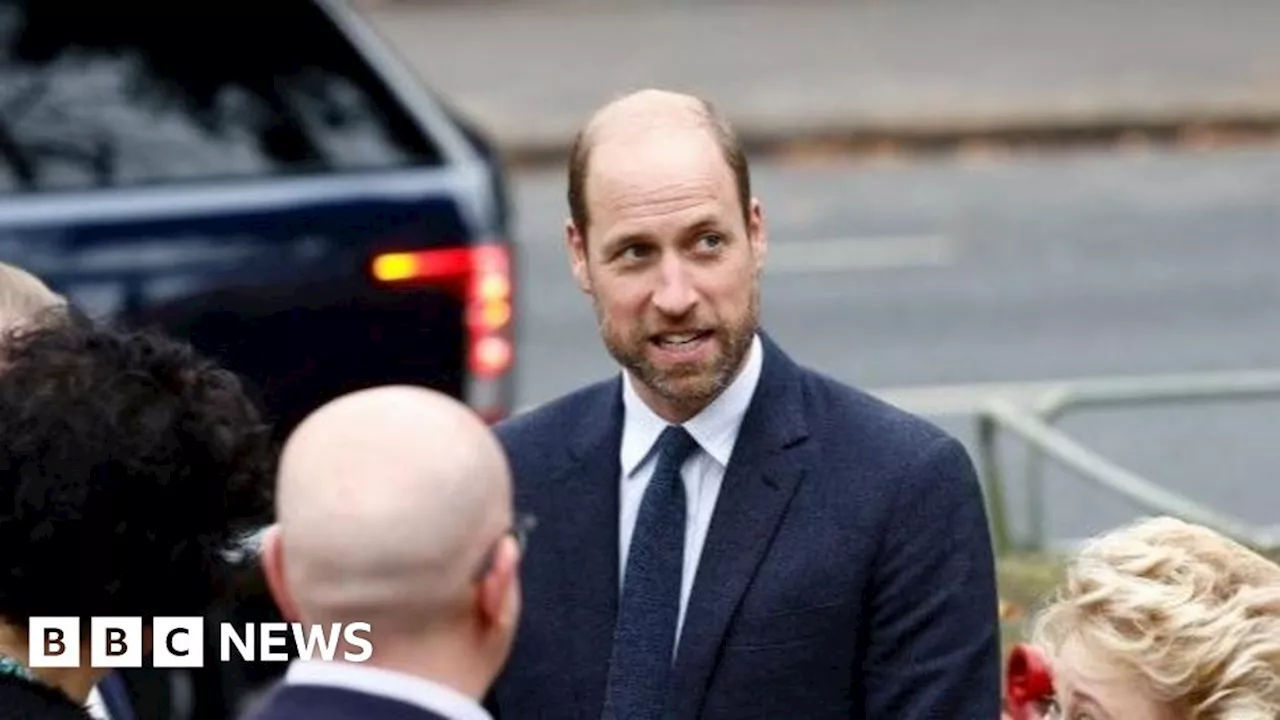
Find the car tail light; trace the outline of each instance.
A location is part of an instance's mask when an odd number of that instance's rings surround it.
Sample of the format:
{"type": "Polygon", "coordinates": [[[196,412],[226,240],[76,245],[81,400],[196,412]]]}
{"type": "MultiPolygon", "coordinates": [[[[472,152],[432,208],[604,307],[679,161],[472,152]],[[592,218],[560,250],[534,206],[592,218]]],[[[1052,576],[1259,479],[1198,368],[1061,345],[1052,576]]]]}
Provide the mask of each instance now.
{"type": "Polygon", "coordinates": [[[503,245],[488,244],[471,247],[432,249],[381,254],[372,260],[371,271],[376,280],[391,284],[432,284],[450,287],[458,293],[465,305],[465,321],[468,337],[467,359],[469,372],[478,379],[489,380],[500,377],[512,367],[514,350],[510,329],[513,315],[513,301],[511,263],[508,249],[503,245]]]}
{"type": "Polygon", "coordinates": [[[372,263],[372,271],[375,278],[380,281],[389,283],[435,281],[457,281],[466,280],[472,272],[474,263],[471,256],[483,248],[453,248],[387,253],[376,256],[372,263]]]}

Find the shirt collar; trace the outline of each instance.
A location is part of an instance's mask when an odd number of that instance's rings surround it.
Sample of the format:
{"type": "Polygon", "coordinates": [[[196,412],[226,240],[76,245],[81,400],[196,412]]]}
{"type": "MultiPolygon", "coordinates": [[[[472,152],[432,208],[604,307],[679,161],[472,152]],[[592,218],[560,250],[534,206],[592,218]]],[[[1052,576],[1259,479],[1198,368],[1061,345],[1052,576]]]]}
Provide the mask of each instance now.
{"type": "MultiPolygon", "coordinates": [[[[763,350],[760,338],[757,334],[753,339],[741,371],[729,386],[709,405],[683,425],[703,450],[709,454],[722,468],[727,467],[742,422],[758,384],[763,364],[763,350]]],[[[632,476],[648,457],[661,433],[669,424],[645,404],[636,391],[630,374],[623,372],[624,427],[620,458],[625,477],[632,476]]]]}
{"type": "Polygon", "coordinates": [[[292,685],[317,685],[340,688],[395,700],[419,707],[452,720],[493,720],[486,710],[474,699],[444,685],[405,673],[367,665],[342,662],[294,661],[286,672],[285,683],[292,685]]]}

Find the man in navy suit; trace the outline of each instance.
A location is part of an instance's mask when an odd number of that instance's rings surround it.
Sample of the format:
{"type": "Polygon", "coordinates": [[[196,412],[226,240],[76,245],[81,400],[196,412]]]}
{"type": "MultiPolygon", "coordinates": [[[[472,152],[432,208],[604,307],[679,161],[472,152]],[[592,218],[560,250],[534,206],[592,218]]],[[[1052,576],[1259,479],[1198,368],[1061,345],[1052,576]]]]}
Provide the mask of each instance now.
{"type": "Polygon", "coordinates": [[[794,719],[981,720],[1000,716],[1000,662],[994,561],[980,486],[963,445],[930,424],[797,364],[759,328],[759,276],[766,263],[766,227],[760,202],[752,197],[746,161],[732,131],[707,102],[652,89],[623,97],[599,111],[580,134],[570,163],[567,241],[573,277],[593,302],[605,346],[623,369],[620,376],[584,388],[502,424],[497,430],[513,466],[517,506],[540,517],[540,541],[523,560],[524,615],[512,655],[487,704],[503,720],[794,719]]]}
{"type": "Polygon", "coordinates": [[[277,523],[263,536],[262,563],[268,584],[285,620],[328,627],[333,623],[370,622],[372,652],[360,663],[361,648],[352,644],[330,661],[296,661],[280,684],[248,716],[257,720],[490,720],[479,702],[507,656],[521,609],[517,572],[524,524],[513,519],[509,469],[501,448],[486,425],[470,410],[449,397],[420,388],[386,387],[357,392],[333,401],[312,414],[293,432],[282,454],[277,493],[277,523]]]}

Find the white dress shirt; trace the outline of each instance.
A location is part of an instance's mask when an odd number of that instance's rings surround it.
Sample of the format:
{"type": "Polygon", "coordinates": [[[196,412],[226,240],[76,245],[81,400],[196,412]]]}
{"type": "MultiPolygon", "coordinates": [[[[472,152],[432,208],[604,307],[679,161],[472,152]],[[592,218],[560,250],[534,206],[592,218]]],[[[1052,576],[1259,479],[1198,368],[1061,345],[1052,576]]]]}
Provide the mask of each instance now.
{"type": "MultiPolygon", "coordinates": [[[[728,463],[733,451],[741,424],[756,389],[762,368],[763,352],[760,339],[757,335],[753,340],[742,370],[731,384],[707,408],[682,425],[699,445],[682,466],[682,476],[686,492],[686,528],[682,583],[677,629],[677,640],[681,631],[698,564],[728,463]]],[[[620,579],[624,582],[630,544],[641,502],[656,465],[655,443],[669,423],[648,407],[636,392],[629,374],[623,373],[624,422],[620,454],[621,467],[620,546],[620,579]]]]}
{"type": "Polygon", "coordinates": [[[316,685],[346,689],[395,700],[420,707],[452,720],[492,720],[491,716],[476,700],[448,687],[416,676],[363,664],[317,661],[293,661],[287,671],[284,682],[291,685],[316,685]]]}
{"type": "Polygon", "coordinates": [[[101,694],[95,685],[90,691],[85,704],[85,708],[92,718],[96,720],[112,720],[103,700],[101,694]]]}

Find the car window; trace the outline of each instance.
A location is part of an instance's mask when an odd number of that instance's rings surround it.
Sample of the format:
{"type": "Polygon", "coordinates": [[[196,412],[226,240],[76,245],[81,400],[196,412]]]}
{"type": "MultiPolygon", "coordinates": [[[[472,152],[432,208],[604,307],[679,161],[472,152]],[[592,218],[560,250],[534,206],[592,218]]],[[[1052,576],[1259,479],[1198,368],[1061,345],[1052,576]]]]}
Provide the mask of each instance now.
{"type": "Polygon", "coordinates": [[[0,192],[46,191],[365,170],[440,164],[440,150],[416,125],[327,15],[309,0],[276,0],[266,3],[237,0],[196,0],[180,3],[155,3],[148,0],[0,0],[0,192]]]}

